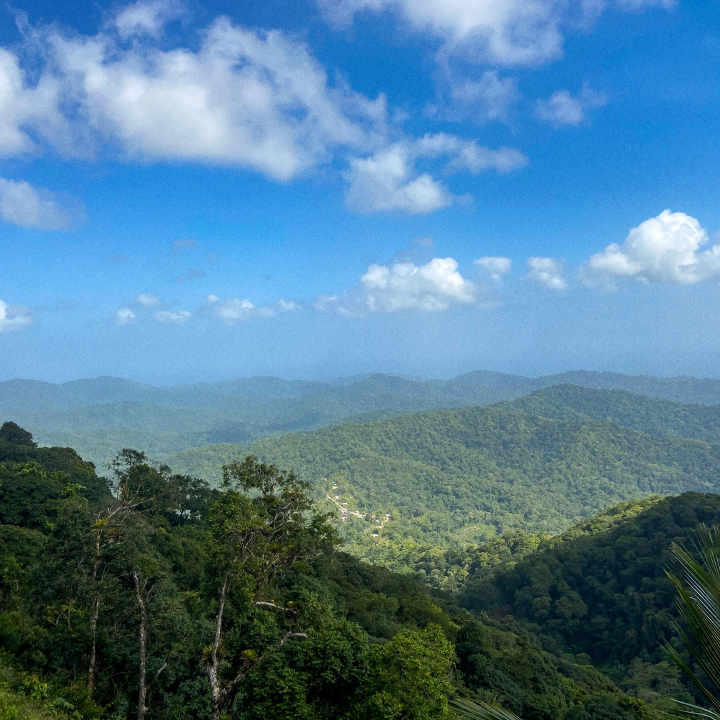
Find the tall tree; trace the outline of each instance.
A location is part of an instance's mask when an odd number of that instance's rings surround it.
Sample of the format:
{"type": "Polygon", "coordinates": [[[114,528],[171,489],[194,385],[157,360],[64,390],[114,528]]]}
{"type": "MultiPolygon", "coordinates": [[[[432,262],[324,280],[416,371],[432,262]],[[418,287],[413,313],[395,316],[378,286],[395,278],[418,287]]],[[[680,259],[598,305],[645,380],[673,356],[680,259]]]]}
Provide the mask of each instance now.
{"type": "Polygon", "coordinates": [[[263,663],[267,657],[291,639],[307,637],[303,632],[288,632],[260,653],[250,650],[234,661],[225,657],[224,636],[226,630],[228,601],[232,595],[236,601],[245,600],[248,605],[296,616],[298,608],[281,606],[264,598],[263,594],[272,581],[294,564],[331,550],[337,541],[334,529],[329,523],[329,516],[316,512],[309,495],[309,485],[298,480],[294,473],[282,472],[273,465],[262,463],[252,456],[223,467],[223,491],[212,508],[210,515],[211,551],[217,584],[217,607],[213,641],[204,654],[211,695],[212,719],[219,720],[222,709],[230,704],[249,669],[263,663]],[[227,664],[228,677],[224,679],[221,669],[224,659],[227,664]]]}

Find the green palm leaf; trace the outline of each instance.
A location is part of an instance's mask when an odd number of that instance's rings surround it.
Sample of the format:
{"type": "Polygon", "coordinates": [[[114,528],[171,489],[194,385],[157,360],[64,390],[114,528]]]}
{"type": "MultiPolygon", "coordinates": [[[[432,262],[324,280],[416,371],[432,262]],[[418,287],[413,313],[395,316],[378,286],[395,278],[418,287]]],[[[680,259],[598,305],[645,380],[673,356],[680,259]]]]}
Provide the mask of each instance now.
{"type": "Polygon", "coordinates": [[[512,713],[483,703],[477,703],[466,700],[453,700],[450,704],[458,716],[470,720],[520,720],[517,716],[512,713]]]}
{"type": "Polygon", "coordinates": [[[709,529],[702,525],[698,530],[693,553],[678,544],[672,545],[673,565],[667,573],[676,588],[681,623],[676,623],[676,628],[685,647],[707,678],[707,682],[703,682],[675,648],[666,643],[666,650],[697,687],[715,711],[707,710],[683,703],[683,713],[720,720],[720,628],[720,536],[717,528],[709,529]]]}

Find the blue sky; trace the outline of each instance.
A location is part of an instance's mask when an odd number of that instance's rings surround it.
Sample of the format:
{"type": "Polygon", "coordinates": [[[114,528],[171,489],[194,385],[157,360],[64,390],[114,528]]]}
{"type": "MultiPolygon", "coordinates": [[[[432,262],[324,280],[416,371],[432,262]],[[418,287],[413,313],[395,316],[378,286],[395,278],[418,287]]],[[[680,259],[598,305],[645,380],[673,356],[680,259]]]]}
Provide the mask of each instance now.
{"type": "Polygon", "coordinates": [[[317,378],[376,370],[445,377],[480,368],[537,375],[577,368],[643,373],[720,376],[720,2],[716,0],[337,0],[188,3],[160,0],[133,4],[22,2],[0,12],[0,379],[27,377],[58,381],[107,373],[164,384],[262,374],[317,378]]]}

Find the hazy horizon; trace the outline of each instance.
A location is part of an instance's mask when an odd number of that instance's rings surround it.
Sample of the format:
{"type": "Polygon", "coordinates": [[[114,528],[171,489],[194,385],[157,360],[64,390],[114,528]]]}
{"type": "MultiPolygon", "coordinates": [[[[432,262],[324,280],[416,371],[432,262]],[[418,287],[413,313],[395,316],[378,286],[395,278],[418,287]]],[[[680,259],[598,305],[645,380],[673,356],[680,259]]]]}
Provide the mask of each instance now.
{"type": "Polygon", "coordinates": [[[93,381],[105,378],[130,382],[161,388],[169,388],[197,384],[216,384],[220,383],[263,378],[272,378],[290,382],[313,382],[329,384],[361,381],[376,376],[396,377],[418,382],[449,381],[467,374],[478,372],[494,373],[532,380],[578,372],[583,373],[613,374],[631,377],[647,377],[663,379],[685,378],[703,380],[720,380],[720,374],[716,376],[706,375],[694,375],[687,373],[659,374],[655,373],[626,373],[610,369],[590,370],[583,368],[570,368],[556,372],[530,374],[483,368],[475,368],[460,373],[443,376],[425,376],[381,370],[346,374],[333,374],[329,372],[323,375],[283,375],[271,373],[255,373],[246,375],[232,374],[225,376],[202,379],[164,383],[147,381],[135,377],[105,374],[90,376],[79,376],[57,381],[34,377],[14,377],[0,378],[0,384],[16,381],[38,382],[59,385],[80,381],[93,381]]]}

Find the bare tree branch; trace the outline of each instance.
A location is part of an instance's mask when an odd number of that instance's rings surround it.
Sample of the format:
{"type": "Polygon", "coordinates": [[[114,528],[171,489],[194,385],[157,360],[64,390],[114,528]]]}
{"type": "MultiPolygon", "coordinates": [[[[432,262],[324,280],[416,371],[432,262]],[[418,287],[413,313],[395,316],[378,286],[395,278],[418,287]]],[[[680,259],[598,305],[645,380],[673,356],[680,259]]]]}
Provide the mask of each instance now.
{"type": "Polygon", "coordinates": [[[296,614],[299,609],[280,606],[274,603],[270,602],[261,601],[257,601],[254,603],[256,606],[268,608],[290,613],[296,614]]]}

